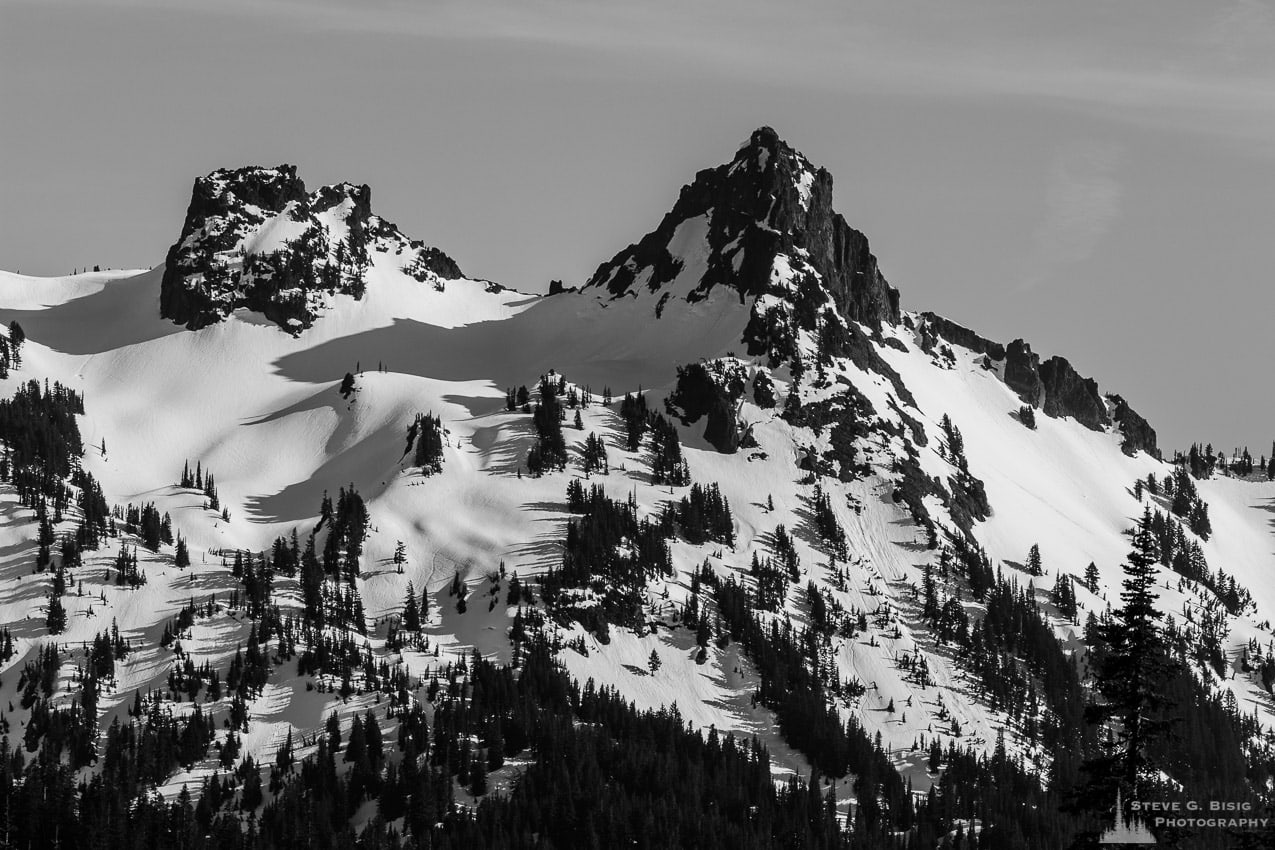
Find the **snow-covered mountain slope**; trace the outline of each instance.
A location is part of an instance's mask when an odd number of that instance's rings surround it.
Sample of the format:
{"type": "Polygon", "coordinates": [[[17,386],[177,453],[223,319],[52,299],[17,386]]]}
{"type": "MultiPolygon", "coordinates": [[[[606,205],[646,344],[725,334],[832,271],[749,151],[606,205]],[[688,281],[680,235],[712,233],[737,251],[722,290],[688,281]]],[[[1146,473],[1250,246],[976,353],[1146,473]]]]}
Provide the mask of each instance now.
{"type": "MultiPolygon", "coordinates": [[[[602,634],[569,615],[546,627],[570,644],[559,656],[573,677],[613,686],[642,709],[674,705],[694,725],[761,735],[779,773],[809,773],[809,756],[782,739],[774,712],[754,699],[760,674],[738,641],[714,640],[701,650],[682,620],[705,575],[755,588],[754,556],[779,558],[786,538],[797,560],[779,605],[756,613],[763,622],[816,626],[809,586],[850,625],[828,632],[819,653],[830,681],[864,686],[836,695],[835,709],[880,740],[919,791],[929,786],[923,739],[992,753],[1001,734],[1009,751],[1045,768],[1051,757],[1001,705],[994,706],[957,646],[938,639],[919,598],[927,573],[943,572],[946,544],[983,547],[995,570],[1037,590],[1042,609],[1079,666],[1081,623],[1117,602],[1129,530],[1149,505],[1167,506],[1134,482],[1172,477],[1149,426],[1120,398],[1103,396],[1059,357],[1041,364],[1022,340],[1000,346],[931,314],[904,312],[861,235],[832,210],[832,179],[763,128],[727,164],[699,174],[656,230],[603,265],[584,287],[541,298],[462,277],[452,263],[369,214],[366,189],[343,185],[308,194],[289,168],[217,172],[199,181],[183,231],[162,268],[38,280],[0,272],[0,319],[25,331],[22,361],[0,385],[7,398],[28,380],[57,381],[84,396],[84,463],[112,505],[154,503],[188,544],[192,566],[178,570],[173,547],[138,551],[148,582],[136,590],[108,581],[120,542],[86,553],[65,601],[67,628],[53,639],[44,625],[52,573],[36,572],[36,517],[5,484],[0,542],[0,621],[11,626],[16,651],[0,668],[0,703],[16,699],[17,673],[51,639],[69,648],[62,676],[69,682],[76,648],[114,622],[134,647],[99,706],[103,728],[129,708],[135,691],[164,690],[176,656],[158,639],[188,602],[229,601],[240,586],[227,553],[269,551],[276,538],[317,528],[323,494],[353,487],[371,516],[358,579],[371,651],[421,677],[467,651],[511,659],[508,574],[533,583],[561,567],[571,518],[565,498],[592,434],[604,441],[610,467],[586,477],[649,519],[689,493],[689,484],[657,482],[649,436],[631,451],[621,396],[639,393],[676,428],[691,482],[717,485],[731,508],[734,545],[671,538],[672,571],[643,581],[641,621],[602,634]],[[566,412],[566,469],[530,474],[536,423],[506,392],[543,379],[593,403],[566,412]],[[430,598],[425,651],[387,649],[387,626],[402,610],[409,583],[430,598]],[[423,476],[407,434],[419,413],[439,416],[444,430],[441,472],[423,476]],[[184,464],[214,473],[223,516],[198,489],[177,486],[184,464]],[[1059,575],[1073,579],[1080,612],[1073,623],[1045,599],[1059,575]],[[1042,575],[1025,572],[1033,544],[1042,553],[1042,575]],[[452,590],[458,577],[470,594],[463,613],[452,590]],[[1099,573],[1094,593],[1082,585],[1090,561],[1099,573]],[[1023,424],[1023,404],[1039,405],[1033,429],[1023,424]],[[960,431],[962,451],[944,429],[944,417],[960,431]]],[[[1213,521],[1208,540],[1186,531],[1209,562],[1251,592],[1252,604],[1225,613],[1226,677],[1205,673],[1269,729],[1275,706],[1257,675],[1240,671],[1242,649],[1275,641],[1275,483],[1218,477],[1196,483],[1213,521]]],[[[371,692],[342,699],[282,662],[251,706],[245,748],[268,761],[289,731],[310,736],[334,709],[346,717],[377,704],[371,692]]],[[[252,628],[243,610],[223,607],[182,634],[182,652],[225,669],[252,628]]],[[[1218,604],[1212,591],[1164,570],[1160,606],[1174,618],[1218,604]]],[[[280,575],[271,596],[287,612],[301,609],[300,582],[280,575]]],[[[954,573],[943,589],[975,617],[983,608],[954,573]]],[[[214,769],[213,757],[171,778],[169,791],[214,769]]],[[[227,696],[204,700],[204,711],[226,711],[227,696]]],[[[21,731],[28,713],[17,707],[6,716],[21,731]]],[[[75,529],[73,509],[56,530],[75,529]]]]}

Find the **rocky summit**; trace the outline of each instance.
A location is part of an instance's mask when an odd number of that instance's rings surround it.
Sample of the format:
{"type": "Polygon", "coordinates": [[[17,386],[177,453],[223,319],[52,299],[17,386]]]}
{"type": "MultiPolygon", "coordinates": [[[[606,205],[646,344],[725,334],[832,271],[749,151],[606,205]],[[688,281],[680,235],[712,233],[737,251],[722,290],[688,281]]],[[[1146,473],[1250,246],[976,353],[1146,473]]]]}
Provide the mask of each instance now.
{"type": "Polygon", "coordinates": [[[404,237],[396,227],[371,213],[371,192],[367,186],[339,183],[308,193],[294,166],[284,165],[273,168],[252,167],[218,170],[196,180],[180,238],[168,251],[161,286],[161,315],[194,330],[219,321],[240,307],[256,311],[291,333],[309,328],[337,293],[360,299],[366,287],[365,276],[372,252],[392,254],[407,273],[424,283],[462,277],[456,262],[440,251],[404,237]]]}

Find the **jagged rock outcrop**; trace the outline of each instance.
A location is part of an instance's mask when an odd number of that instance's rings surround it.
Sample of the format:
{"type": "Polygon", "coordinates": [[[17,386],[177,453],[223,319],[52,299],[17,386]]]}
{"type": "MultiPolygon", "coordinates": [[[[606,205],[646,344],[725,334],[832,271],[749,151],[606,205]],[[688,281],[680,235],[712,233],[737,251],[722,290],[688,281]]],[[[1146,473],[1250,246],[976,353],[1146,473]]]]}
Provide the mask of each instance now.
{"type": "Polygon", "coordinates": [[[1131,456],[1141,449],[1157,457],[1156,432],[1144,418],[1137,414],[1120,395],[1107,395],[1110,405],[1103,399],[1095,380],[1079,375],[1066,358],[1055,356],[1042,363],[1025,340],[1017,339],[1005,346],[985,338],[973,331],[934,313],[920,313],[922,337],[937,335],[955,344],[1003,363],[1002,379],[1026,403],[1039,408],[1047,415],[1055,417],[1071,416],[1092,430],[1102,430],[1114,422],[1120,426],[1123,437],[1122,449],[1131,456]]]}
{"type": "Polygon", "coordinates": [[[924,312],[919,315],[931,331],[949,342],[966,348],[977,353],[989,356],[994,360],[1004,360],[1006,355],[1006,348],[1003,344],[987,339],[972,330],[932,312],[924,312]]]}
{"type": "Polygon", "coordinates": [[[1031,351],[1030,345],[1021,339],[1015,339],[1006,347],[1005,366],[1003,374],[1003,381],[1027,403],[1036,406],[1042,405],[1044,387],[1039,372],[1039,357],[1031,351]]]}
{"type": "Polygon", "coordinates": [[[1040,365],[1039,373],[1044,389],[1043,411],[1048,415],[1057,417],[1070,416],[1092,430],[1101,430],[1110,424],[1105,404],[1098,390],[1098,385],[1093,379],[1080,376],[1065,358],[1054,356],[1040,365]]]}
{"type": "Polygon", "coordinates": [[[253,167],[217,170],[195,182],[181,236],[168,252],[160,293],[161,315],[194,330],[215,323],[240,307],[259,312],[293,334],[311,326],[327,302],[327,297],[339,293],[362,298],[366,272],[373,252],[392,254],[405,272],[425,283],[462,277],[456,263],[443,252],[406,238],[391,224],[371,213],[370,188],[347,183],[325,186],[310,194],[292,166],[284,165],[273,168],[253,167]]]}
{"type": "Polygon", "coordinates": [[[732,287],[742,296],[793,296],[803,277],[814,275],[843,318],[875,328],[886,322],[899,323],[899,294],[881,274],[866,237],[832,209],[832,177],[824,168],[815,168],[767,127],[756,130],[730,163],[699,172],[656,229],[600,266],[585,286],[603,287],[615,297],[643,290],[655,292],[692,270],[694,279],[679,281],[679,294],[697,301],[718,285],[732,287]],[[701,257],[701,238],[707,257],[701,257]]]}
{"type": "Polygon", "coordinates": [[[1055,417],[1071,416],[1092,430],[1101,430],[1111,423],[1095,380],[1079,375],[1065,358],[1055,356],[1042,363],[1026,342],[1017,338],[1007,346],[1003,379],[1026,403],[1039,407],[1045,414],[1055,417]]]}
{"type": "Polygon", "coordinates": [[[1107,398],[1111,405],[1111,418],[1120,428],[1122,436],[1122,450],[1131,456],[1142,450],[1155,457],[1161,457],[1157,444],[1157,435],[1146,419],[1133,410],[1122,396],[1110,393],[1107,398]]]}

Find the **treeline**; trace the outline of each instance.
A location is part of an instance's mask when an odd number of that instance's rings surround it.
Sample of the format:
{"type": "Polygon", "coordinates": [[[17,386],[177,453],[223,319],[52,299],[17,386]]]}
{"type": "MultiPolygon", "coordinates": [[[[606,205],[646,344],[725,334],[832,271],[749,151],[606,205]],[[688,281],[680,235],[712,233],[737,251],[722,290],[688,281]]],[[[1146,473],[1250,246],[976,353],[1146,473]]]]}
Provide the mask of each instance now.
{"type": "Polygon", "coordinates": [[[1202,447],[1194,442],[1186,453],[1179,451],[1174,453],[1173,462],[1181,468],[1188,470],[1193,477],[1199,479],[1208,478],[1216,473],[1244,478],[1257,474],[1263,476],[1269,480],[1275,479],[1275,444],[1273,442],[1270,457],[1263,455],[1255,462],[1248,448],[1235,449],[1229,457],[1223,453],[1216,453],[1211,442],[1202,447]]]}
{"type": "MultiPolygon", "coordinates": [[[[837,820],[834,796],[812,777],[778,787],[771,778],[769,756],[756,741],[691,730],[676,711],[640,712],[616,692],[573,683],[552,657],[554,649],[538,638],[518,657],[519,671],[475,657],[448,667],[430,680],[426,697],[436,705],[430,724],[420,703],[393,710],[384,719],[370,710],[345,726],[334,717],[310,740],[282,739],[268,764],[244,758],[234,767],[239,742],[233,732],[218,747],[233,757],[195,790],[185,788],[171,801],[149,792],[178,768],[207,757],[211,722],[199,709],[183,719],[140,701],[129,723],[117,722],[108,730],[100,770],[82,784],[64,763],[40,758],[29,761],[0,742],[0,817],[11,845],[38,850],[102,846],[199,849],[336,848],[504,848],[620,846],[719,848],[849,848],[853,837],[837,820]],[[489,774],[524,752],[536,755],[503,795],[489,794],[489,774]],[[375,803],[373,818],[357,832],[351,819],[368,800],[375,803]],[[459,806],[453,796],[457,781],[479,799],[475,807],[459,806]],[[397,720],[397,732],[387,736],[380,727],[385,720],[397,720]],[[312,751],[303,759],[295,752],[303,745],[312,751]]],[[[856,848],[897,847],[895,838],[853,842],[856,848]]]]}

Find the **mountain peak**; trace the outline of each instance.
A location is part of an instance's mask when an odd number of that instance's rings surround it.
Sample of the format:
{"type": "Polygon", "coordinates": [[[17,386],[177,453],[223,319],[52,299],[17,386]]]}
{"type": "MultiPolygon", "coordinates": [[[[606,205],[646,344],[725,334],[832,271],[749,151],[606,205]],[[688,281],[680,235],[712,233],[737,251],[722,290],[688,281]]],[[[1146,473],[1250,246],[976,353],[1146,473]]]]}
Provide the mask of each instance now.
{"type": "Polygon", "coordinates": [[[762,126],[755,130],[745,142],[740,145],[730,165],[751,164],[757,172],[763,172],[774,163],[780,165],[780,173],[787,179],[799,179],[803,172],[813,173],[823,169],[817,169],[800,153],[783,140],[774,129],[768,126],[762,126]]]}
{"type": "Polygon", "coordinates": [[[851,227],[832,208],[832,176],[782,140],[775,130],[765,125],[755,130],[728,163],[699,172],[691,183],[684,186],[674,206],[656,229],[600,266],[585,286],[605,288],[614,297],[660,292],[659,311],[675,296],[691,302],[703,299],[717,286],[726,286],[754,299],[773,294],[790,300],[800,287],[814,285],[832,301],[841,319],[879,329],[882,323],[897,324],[900,319],[898,293],[882,277],[864,235],[851,227]]]}
{"type": "Polygon", "coordinates": [[[346,182],[324,186],[308,193],[294,166],[285,164],[274,167],[250,166],[233,169],[218,169],[196,180],[180,238],[168,251],[161,287],[161,315],[194,330],[222,320],[238,307],[258,311],[293,334],[311,326],[331,294],[363,295],[366,271],[374,253],[393,254],[403,271],[422,282],[462,277],[456,262],[439,250],[404,236],[394,225],[372,214],[370,187],[346,182]]]}

